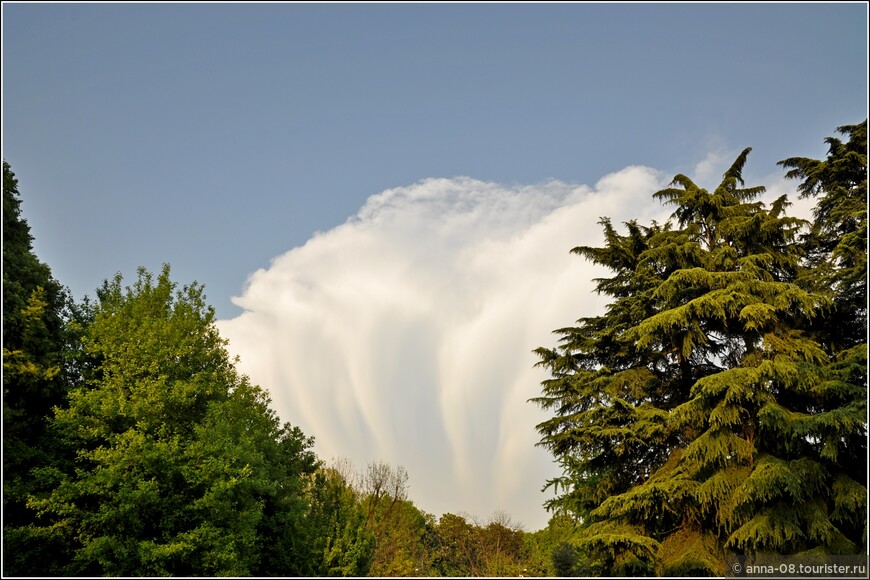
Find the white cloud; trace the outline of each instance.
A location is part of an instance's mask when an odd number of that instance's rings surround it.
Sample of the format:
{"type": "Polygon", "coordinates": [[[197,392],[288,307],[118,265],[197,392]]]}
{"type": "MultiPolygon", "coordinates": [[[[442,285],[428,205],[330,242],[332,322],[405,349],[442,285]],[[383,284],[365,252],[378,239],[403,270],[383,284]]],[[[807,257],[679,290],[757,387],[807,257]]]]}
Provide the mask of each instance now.
{"type": "Polygon", "coordinates": [[[601,179],[593,188],[554,181],[532,186],[508,186],[466,178],[432,179],[373,195],[354,217],[341,225],[274,259],[270,267],[253,273],[242,296],[234,299],[245,313],[219,324],[233,352],[241,356],[240,369],[270,392],[279,415],[314,436],[320,457],[348,457],[360,468],[374,459],[404,466],[410,474],[411,498],[423,509],[435,514],[464,512],[486,516],[501,508],[533,530],[546,525],[541,486],[557,471],[547,451],[537,448],[536,424],[547,417],[527,399],[538,395],[545,372],[535,367],[534,347],[556,345],[552,330],[599,311],[607,299],[593,293],[591,279],[604,273],[568,250],[577,245],[602,243],[599,219],[607,215],[616,224],[630,219],[663,221],[669,212],[650,197],[669,180],[649,167],[630,167],[601,179]]]}
{"type": "Polygon", "coordinates": [[[691,179],[701,187],[714,188],[718,183],[724,173],[736,157],[736,154],[732,155],[721,150],[710,151],[704,159],[696,164],[691,179]]]}

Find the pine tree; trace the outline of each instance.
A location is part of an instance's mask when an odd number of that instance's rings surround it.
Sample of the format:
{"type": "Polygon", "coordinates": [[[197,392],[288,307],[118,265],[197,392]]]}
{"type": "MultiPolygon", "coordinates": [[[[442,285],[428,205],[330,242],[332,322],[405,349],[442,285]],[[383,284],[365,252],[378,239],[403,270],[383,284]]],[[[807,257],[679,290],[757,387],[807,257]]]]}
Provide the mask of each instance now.
{"type": "Polygon", "coordinates": [[[614,277],[597,280],[597,291],[613,298],[604,315],[578,320],[579,326],[557,330],[563,341],[557,349],[538,349],[541,363],[553,377],[543,383],[543,396],[533,400],[556,416],[538,426],[541,442],[563,464],[563,476],[550,482],[557,494],[548,507],[575,514],[585,525],[581,544],[601,573],[724,574],[724,554],[769,552],[787,554],[813,550],[848,554],[857,549],[854,534],[842,527],[850,508],[858,507],[861,484],[845,474],[830,447],[838,436],[854,438],[863,436],[862,407],[857,401],[827,411],[818,405],[836,391],[855,391],[831,373],[828,356],[810,332],[811,324],[831,306],[828,297],[802,285],[801,250],[795,242],[801,222],[784,214],[787,198],[779,198],[768,207],[754,199],[765,189],[744,187],[742,172],[750,150],[741,153],[712,193],[682,175],[653,196],[677,207],[669,223],[644,227],[630,221],[627,235],[620,235],[604,220],[605,247],[572,250],[612,270],[614,277]]]}

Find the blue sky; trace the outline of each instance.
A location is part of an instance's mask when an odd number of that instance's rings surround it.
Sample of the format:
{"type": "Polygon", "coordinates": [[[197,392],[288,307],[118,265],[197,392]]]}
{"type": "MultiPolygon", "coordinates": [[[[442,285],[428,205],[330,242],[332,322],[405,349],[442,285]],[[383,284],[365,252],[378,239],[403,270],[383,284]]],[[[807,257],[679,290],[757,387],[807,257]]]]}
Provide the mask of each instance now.
{"type": "MultiPolygon", "coordinates": [[[[3,4],[3,157],[15,171],[38,255],[79,298],[119,271],[130,279],[139,265],[155,270],[168,261],[178,281],[201,281],[248,373],[274,393],[281,414],[316,436],[326,457],[349,447],[357,464],[376,458],[407,465],[412,481],[411,496],[433,512],[455,501],[454,511],[505,509],[534,529],[547,521],[539,512],[544,466],[499,495],[473,486],[504,480],[509,460],[493,461],[485,478],[467,468],[525,443],[514,441],[506,425],[518,425],[533,443],[533,418],[520,412],[541,376],[528,375],[527,392],[510,377],[460,393],[444,377],[488,375],[499,359],[486,345],[507,335],[501,356],[519,360],[548,339],[546,332],[582,316],[595,301],[578,290],[550,296],[532,287],[510,295],[529,275],[506,270],[564,258],[601,216],[656,217],[661,210],[649,195],[678,172],[714,181],[743,147],[754,147],[745,174],[750,182],[788,193],[775,162],[790,156],[824,157],[824,137],[867,116],[867,8],[864,3],[772,4],[3,4]],[[432,473],[411,457],[412,449],[388,444],[413,426],[392,417],[436,407],[440,413],[421,422],[432,427],[432,473]],[[394,361],[404,356],[431,372],[403,405],[395,408],[398,385],[409,381],[410,369],[394,361]],[[287,368],[288,360],[305,351],[301,364],[333,356],[344,352],[343,376],[328,363],[304,375],[287,368]],[[515,313],[527,309],[528,331],[508,335],[490,315],[515,313]],[[535,262],[506,262],[497,270],[482,257],[498,248],[526,252],[535,262]],[[341,436],[327,420],[345,382],[354,394],[340,420],[341,436]],[[499,385],[510,384],[515,402],[481,424],[473,415],[509,395],[499,385]],[[559,207],[579,210],[566,235],[548,238],[542,229],[567,215],[559,207]],[[377,341],[407,350],[400,356],[358,358],[377,341]],[[536,328],[535,304],[519,300],[564,301],[536,328]],[[482,440],[482,449],[457,459],[463,436],[482,440]],[[444,499],[433,485],[436,472],[453,474],[444,499]],[[269,356],[255,351],[266,341],[286,341],[285,349],[269,356]],[[429,297],[431,287],[463,291],[445,302],[448,292],[429,297]],[[310,328],[307,337],[293,335],[296,327],[310,328]],[[370,288],[345,295],[338,288],[370,288]],[[485,423],[484,437],[469,429],[485,423]],[[494,495],[503,505],[484,505],[494,495]]],[[[541,286],[581,281],[590,271],[560,263],[539,272],[541,286]]],[[[548,458],[537,454],[519,465],[545,466],[548,458]]]]}

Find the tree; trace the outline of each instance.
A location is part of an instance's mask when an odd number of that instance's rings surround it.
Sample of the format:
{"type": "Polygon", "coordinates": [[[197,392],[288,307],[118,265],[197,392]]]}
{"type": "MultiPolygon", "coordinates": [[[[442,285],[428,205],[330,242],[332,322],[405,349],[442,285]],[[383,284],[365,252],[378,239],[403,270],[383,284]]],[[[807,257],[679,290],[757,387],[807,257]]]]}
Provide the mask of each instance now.
{"type": "Polygon", "coordinates": [[[371,462],[359,478],[360,482],[360,490],[367,508],[367,519],[371,520],[374,516],[379,507],[387,513],[399,502],[407,499],[408,485],[408,475],[404,467],[400,466],[394,468],[384,462],[371,462]],[[387,506],[380,506],[382,502],[386,502],[387,506]]]}
{"type": "Polygon", "coordinates": [[[7,162],[3,161],[3,346],[10,350],[21,348],[27,316],[23,314],[34,291],[42,287],[42,298],[48,307],[43,317],[47,332],[52,333],[55,342],[59,343],[63,324],[62,313],[68,298],[63,288],[52,276],[49,267],[38,259],[33,252],[30,227],[22,215],[18,181],[7,162]]]}
{"type": "Polygon", "coordinates": [[[526,545],[525,552],[524,571],[531,576],[586,576],[593,575],[593,570],[587,571],[586,562],[578,559],[578,553],[574,545],[578,539],[579,527],[576,520],[570,513],[557,513],[552,516],[545,528],[526,534],[525,541],[526,545]]]}
{"type": "Polygon", "coordinates": [[[41,492],[43,482],[32,473],[35,468],[60,462],[59,450],[47,426],[52,407],[63,403],[68,385],[73,379],[67,364],[70,338],[65,322],[72,312],[68,292],[53,278],[48,266],[39,260],[33,251],[29,225],[22,215],[18,182],[8,163],[3,161],[3,501],[4,573],[14,575],[50,572],[42,564],[52,561],[54,555],[62,551],[61,547],[43,542],[28,532],[37,515],[26,506],[27,496],[41,492]]]}
{"type": "Polygon", "coordinates": [[[825,334],[821,342],[830,349],[845,348],[866,342],[867,319],[867,119],[863,123],[838,127],[837,132],[850,136],[846,144],[834,137],[826,138],[829,148],[827,159],[823,160],[795,157],[780,161],[779,165],[787,169],[786,178],[803,180],[798,188],[801,197],[818,197],[811,229],[804,242],[809,257],[806,283],[815,290],[832,292],[834,306],[826,314],[824,324],[819,324],[817,330],[825,334]]]}
{"type": "Polygon", "coordinates": [[[574,546],[566,542],[562,542],[552,551],[552,565],[556,576],[563,577],[568,577],[575,576],[576,564],[577,559],[574,546]]]}
{"type": "MultiPolygon", "coordinates": [[[[598,291],[616,298],[603,316],[581,319],[579,327],[559,329],[563,344],[561,349],[537,349],[541,362],[554,376],[543,383],[543,396],[533,400],[547,410],[555,410],[555,417],[537,426],[543,437],[539,444],[549,449],[563,466],[563,474],[547,483],[558,495],[546,503],[549,510],[574,515],[580,522],[591,523],[593,511],[608,498],[625,492],[644,481],[652,471],[663,465],[671,449],[678,445],[677,436],[666,428],[667,411],[686,399],[694,370],[678,349],[679,335],[659,354],[652,345],[642,348],[629,332],[656,309],[655,287],[682,264],[692,265],[695,256],[686,252],[688,239],[669,239],[669,246],[656,263],[642,259],[650,249],[670,235],[669,229],[655,224],[648,228],[629,221],[627,235],[620,235],[606,218],[603,222],[606,244],[604,248],[579,247],[571,250],[617,272],[613,278],[597,280],[598,291]]],[[[589,559],[603,562],[592,574],[627,573],[643,559],[649,560],[656,547],[640,527],[621,523],[613,529],[588,534],[599,546],[587,546],[589,559]]]]}
{"type": "Polygon", "coordinates": [[[864,429],[843,429],[842,421],[857,422],[866,406],[867,394],[867,185],[867,119],[860,124],[839,126],[837,131],[850,137],[846,143],[828,136],[829,153],[825,161],[794,157],[778,163],[788,169],[787,178],[803,180],[798,187],[801,197],[818,197],[810,232],[803,240],[808,257],[808,263],[802,281],[807,287],[830,297],[831,307],[813,327],[813,335],[825,351],[829,361],[826,371],[830,381],[816,402],[817,422],[814,429],[825,433],[822,455],[826,460],[825,469],[841,474],[833,500],[838,525],[854,542],[859,537],[863,537],[863,550],[867,550],[866,490],[867,478],[866,413],[864,429]]]}
{"type": "Polygon", "coordinates": [[[438,576],[480,576],[481,572],[475,531],[476,527],[468,523],[464,517],[455,514],[447,513],[442,515],[438,522],[437,531],[440,547],[435,556],[433,566],[438,576]]]}
{"type": "Polygon", "coordinates": [[[613,299],[603,315],[579,320],[579,326],[561,329],[562,346],[536,351],[553,377],[543,383],[543,396],[533,400],[556,415],[538,426],[541,442],[563,464],[563,475],[548,483],[558,493],[548,506],[574,514],[585,525],[579,545],[589,562],[599,561],[599,573],[723,574],[726,552],[791,554],[812,550],[830,553],[854,553],[860,539],[846,523],[845,511],[859,506],[863,485],[850,476],[836,442],[863,437],[866,405],[852,396],[861,388],[832,373],[828,356],[811,333],[812,322],[830,307],[830,299],[802,283],[801,250],[795,242],[801,222],[784,214],[788,201],[783,195],[768,207],[754,200],[763,187],[744,188],[742,171],[750,150],[743,150],[712,194],[681,174],[654,197],[677,206],[670,222],[644,227],[629,221],[627,235],[621,235],[604,219],[605,247],[582,247],[572,250],[615,272],[613,277],[597,279],[597,290],[613,299]]]}
{"type": "Polygon", "coordinates": [[[477,528],[477,534],[482,573],[486,576],[514,576],[521,575],[526,565],[524,534],[519,525],[514,523],[509,515],[503,511],[496,511],[486,525],[477,528]]]}
{"type": "Polygon", "coordinates": [[[70,391],[68,408],[56,408],[52,424],[66,445],[75,450],[74,469],[42,468],[40,477],[55,482],[49,495],[31,497],[29,505],[38,511],[41,521],[33,531],[72,548],[72,557],[58,572],[67,575],[249,575],[272,566],[281,547],[272,545],[277,524],[290,525],[303,518],[306,507],[302,494],[305,478],[316,469],[316,459],[309,449],[312,443],[297,429],[280,425],[263,391],[238,374],[213,323],[214,311],[205,304],[202,287],[194,283],[178,291],[167,265],[156,279],[143,269],[133,287],[122,288],[120,275],[98,292],[99,304],[83,339],[84,352],[93,362],[80,385],[70,391]]]}
{"type": "Polygon", "coordinates": [[[365,529],[373,540],[373,551],[368,572],[372,576],[402,576],[419,575],[429,567],[431,549],[426,542],[433,534],[431,523],[425,514],[408,501],[408,474],[402,466],[393,467],[381,461],[370,462],[360,473],[356,473],[349,461],[344,459],[334,463],[333,470],[354,490],[360,508],[364,514],[365,529]]]}
{"type": "Polygon", "coordinates": [[[311,538],[312,565],[300,571],[300,575],[317,576],[363,576],[369,573],[375,555],[375,537],[366,525],[366,514],[358,493],[339,470],[334,468],[326,468],[318,471],[310,491],[311,505],[304,529],[299,532],[311,538]]]}
{"type": "Polygon", "coordinates": [[[375,516],[367,523],[375,539],[375,549],[373,562],[369,573],[373,576],[418,576],[428,569],[431,556],[429,546],[426,545],[427,534],[430,530],[426,515],[408,500],[400,500],[394,503],[382,498],[375,510],[375,516]]]}

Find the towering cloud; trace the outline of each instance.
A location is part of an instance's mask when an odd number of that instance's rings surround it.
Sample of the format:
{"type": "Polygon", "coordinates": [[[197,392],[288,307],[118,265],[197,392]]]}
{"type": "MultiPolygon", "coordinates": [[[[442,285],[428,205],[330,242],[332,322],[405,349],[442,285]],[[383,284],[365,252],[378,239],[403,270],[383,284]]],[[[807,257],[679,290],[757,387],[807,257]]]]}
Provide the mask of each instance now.
{"type": "Polygon", "coordinates": [[[534,347],[555,345],[553,330],[601,310],[605,299],[594,294],[592,279],[606,273],[568,251],[576,245],[602,243],[599,219],[607,215],[612,221],[666,219],[668,212],[650,197],[668,181],[659,173],[646,167],[630,167],[602,178],[593,188],[554,181],[532,186],[508,186],[465,178],[428,180],[376,194],[347,223],[312,238],[306,244],[275,258],[269,268],[253,273],[242,296],[234,300],[245,312],[219,325],[240,360],[240,369],[271,393],[277,413],[316,438],[316,449],[321,457],[348,457],[360,468],[374,459],[405,466],[411,477],[411,496],[421,508],[432,513],[465,512],[486,516],[501,508],[533,530],[546,525],[541,486],[557,471],[548,454],[537,447],[535,425],[546,417],[528,399],[537,395],[545,373],[535,367],[534,347]]]}

